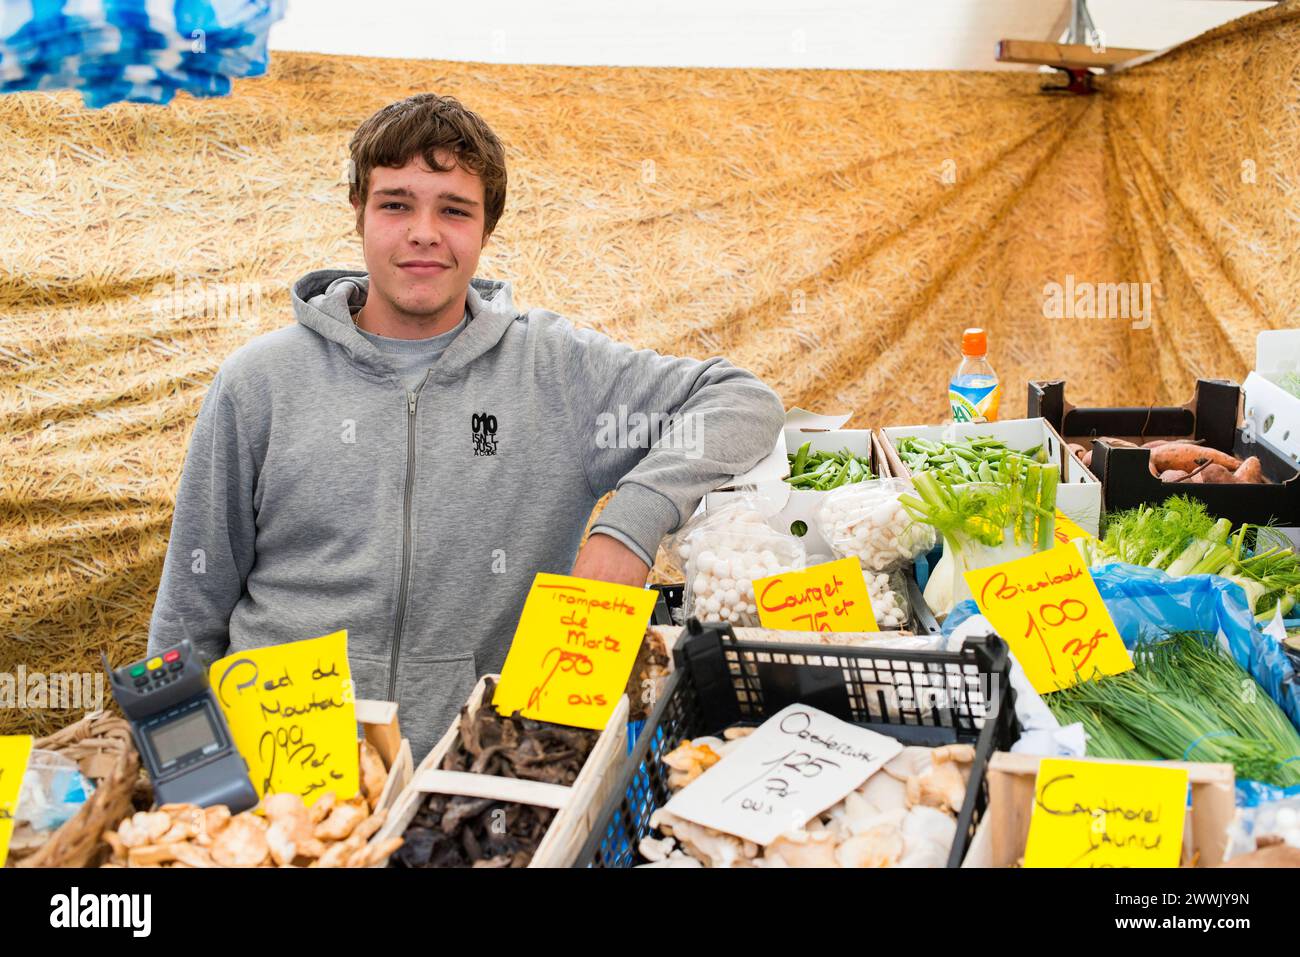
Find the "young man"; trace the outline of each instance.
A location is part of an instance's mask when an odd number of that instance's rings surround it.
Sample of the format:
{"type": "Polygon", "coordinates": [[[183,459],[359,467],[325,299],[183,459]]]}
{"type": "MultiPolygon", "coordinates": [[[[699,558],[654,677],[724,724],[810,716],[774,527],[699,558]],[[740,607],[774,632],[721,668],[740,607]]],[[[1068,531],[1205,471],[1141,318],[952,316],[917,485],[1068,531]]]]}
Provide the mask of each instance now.
{"type": "Polygon", "coordinates": [[[518,311],[507,282],[474,278],[478,260],[505,208],[505,151],[486,123],[453,99],[424,93],[386,107],[364,122],[351,140],[351,195],[367,271],[321,270],[304,275],[292,288],[297,323],[248,342],[223,362],[202,405],[188,451],[148,643],[151,654],[188,637],[209,662],[228,653],[346,630],[357,696],[394,701],[418,762],[450,725],[480,674],[501,669],[534,573],[545,571],[643,586],[660,540],[692,514],[704,492],[756,463],[772,446],[783,421],[783,405],[771,389],[721,358],[699,361],[632,349],[543,310],[518,311]],[[616,488],[577,558],[578,543],[596,500],[616,488]],[[638,414],[673,417],[659,436],[637,432],[638,414]]]}

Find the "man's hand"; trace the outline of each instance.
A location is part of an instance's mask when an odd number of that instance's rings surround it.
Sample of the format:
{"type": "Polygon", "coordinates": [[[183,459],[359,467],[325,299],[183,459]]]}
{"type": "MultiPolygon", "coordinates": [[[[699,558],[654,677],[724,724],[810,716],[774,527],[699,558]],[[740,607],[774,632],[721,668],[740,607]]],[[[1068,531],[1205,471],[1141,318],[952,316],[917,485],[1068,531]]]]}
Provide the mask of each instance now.
{"type": "Polygon", "coordinates": [[[571,576],[640,587],[644,586],[650,570],[649,566],[629,548],[613,537],[598,533],[590,535],[578,554],[571,572],[571,576]]]}

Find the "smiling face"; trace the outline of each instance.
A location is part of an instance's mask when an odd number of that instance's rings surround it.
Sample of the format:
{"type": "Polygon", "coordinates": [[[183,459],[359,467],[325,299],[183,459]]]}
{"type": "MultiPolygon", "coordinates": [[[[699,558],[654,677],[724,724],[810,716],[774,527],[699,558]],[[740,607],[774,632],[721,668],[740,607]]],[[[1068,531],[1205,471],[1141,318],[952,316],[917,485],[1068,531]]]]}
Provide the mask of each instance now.
{"type": "Polygon", "coordinates": [[[364,211],[354,202],[370,284],[366,303],[355,319],[368,332],[395,338],[426,338],[453,329],[464,315],[466,292],[488,238],[484,231],[484,190],[480,177],[455,164],[449,151],[434,154],[439,165],[450,167],[445,173],[432,168],[418,155],[400,168],[377,166],[371,170],[364,211]]]}

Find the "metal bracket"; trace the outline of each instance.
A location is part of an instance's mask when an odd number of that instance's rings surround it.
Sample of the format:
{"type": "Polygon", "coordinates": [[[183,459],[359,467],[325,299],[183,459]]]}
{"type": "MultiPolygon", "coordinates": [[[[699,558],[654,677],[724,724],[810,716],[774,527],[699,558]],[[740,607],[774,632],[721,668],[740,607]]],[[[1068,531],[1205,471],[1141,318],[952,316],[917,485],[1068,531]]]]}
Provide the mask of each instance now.
{"type": "Polygon", "coordinates": [[[1088,69],[1081,69],[1058,67],[1051,67],[1068,76],[1068,83],[1064,85],[1044,84],[1040,87],[1040,91],[1046,93],[1056,93],[1082,95],[1092,94],[1097,92],[1093,84],[1093,75],[1088,69]]]}
{"type": "MultiPolygon", "coordinates": [[[[1065,42],[1073,44],[1087,44],[1095,50],[1100,46],[1100,33],[1096,28],[1087,5],[1087,0],[1071,0],[1071,9],[1069,25],[1066,35],[1065,42]]],[[[1042,92],[1087,95],[1096,92],[1093,83],[1091,70],[1086,69],[1053,67],[1068,76],[1068,83],[1064,85],[1045,84],[1040,88],[1042,92]]]]}

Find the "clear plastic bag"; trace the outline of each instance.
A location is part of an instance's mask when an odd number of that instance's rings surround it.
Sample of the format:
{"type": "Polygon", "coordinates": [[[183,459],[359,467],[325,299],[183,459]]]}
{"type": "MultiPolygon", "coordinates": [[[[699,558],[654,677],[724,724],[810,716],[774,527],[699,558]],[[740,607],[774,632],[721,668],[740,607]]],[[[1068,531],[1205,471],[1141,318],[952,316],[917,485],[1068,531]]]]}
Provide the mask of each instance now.
{"type": "Polygon", "coordinates": [[[48,831],[59,827],[77,813],[95,789],[93,783],[81,773],[76,762],[56,752],[38,749],[31,751],[14,817],[16,824],[27,822],[35,831],[48,831]]]}
{"type": "Polygon", "coordinates": [[[1265,837],[1277,837],[1290,847],[1300,848],[1300,796],[1293,795],[1263,800],[1256,804],[1238,807],[1234,820],[1229,830],[1229,848],[1224,858],[1228,859],[1257,850],[1259,839],[1265,837]]]}
{"type": "Polygon", "coordinates": [[[817,519],[820,532],[833,549],[837,557],[856,557],[865,574],[895,571],[932,549],[936,542],[935,528],[915,520],[898,500],[899,496],[912,491],[911,483],[901,479],[879,479],[844,486],[828,494],[819,509],[817,519]]]}
{"type": "Polygon", "coordinates": [[[670,545],[676,558],[684,563],[686,589],[683,606],[686,615],[709,621],[726,621],[740,627],[758,627],[760,623],[752,584],[754,579],[805,567],[806,555],[803,543],[798,539],[773,530],[754,501],[742,498],[692,519],[673,538],[670,545]]]}
{"type": "Polygon", "coordinates": [[[910,611],[905,581],[905,573],[901,568],[890,573],[863,572],[869,597],[878,628],[883,631],[901,629],[909,621],[910,611]]]}

